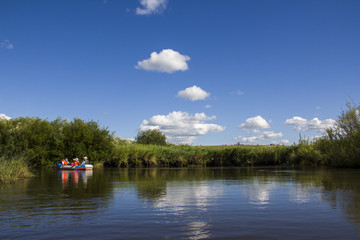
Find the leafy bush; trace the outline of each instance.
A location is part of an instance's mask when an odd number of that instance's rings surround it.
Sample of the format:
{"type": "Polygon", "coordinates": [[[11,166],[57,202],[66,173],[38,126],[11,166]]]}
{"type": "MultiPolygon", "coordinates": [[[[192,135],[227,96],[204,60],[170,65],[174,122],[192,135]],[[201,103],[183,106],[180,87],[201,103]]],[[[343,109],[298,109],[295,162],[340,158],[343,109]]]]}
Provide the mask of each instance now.
{"type": "Polygon", "coordinates": [[[38,118],[18,118],[9,120],[0,120],[0,156],[6,159],[11,159],[15,156],[19,155],[26,156],[30,166],[36,166],[53,165],[61,159],[66,157],[71,158],[76,157],[87,156],[93,162],[106,160],[113,149],[113,137],[107,129],[98,127],[100,126],[94,121],[86,122],[80,119],[76,119],[69,121],[59,118],[51,122],[38,118]]]}
{"type": "Polygon", "coordinates": [[[136,142],[140,144],[145,144],[162,145],[166,145],[166,137],[160,130],[156,129],[148,129],[150,130],[143,131],[139,131],[136,137],[136,142]]]}

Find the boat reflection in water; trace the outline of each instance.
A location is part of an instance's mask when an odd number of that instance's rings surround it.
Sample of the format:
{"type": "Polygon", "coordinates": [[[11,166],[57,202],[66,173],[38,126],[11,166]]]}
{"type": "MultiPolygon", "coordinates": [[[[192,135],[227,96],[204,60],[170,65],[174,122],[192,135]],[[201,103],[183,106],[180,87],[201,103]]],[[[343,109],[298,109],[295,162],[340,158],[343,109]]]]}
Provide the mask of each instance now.
{"type": "Polygon", "coordinates": [[[77,188],[79,184],[79,180],[82,181],[83,187],[87,188],[88,179],[92,177],[93,175],[93,171],[81,171],[75,170],[71,171],[65,170],[59,170],[59,174],[61,175],[62,185],[62,189],[66,189],[69,185],[69,183],[77,188]]]}

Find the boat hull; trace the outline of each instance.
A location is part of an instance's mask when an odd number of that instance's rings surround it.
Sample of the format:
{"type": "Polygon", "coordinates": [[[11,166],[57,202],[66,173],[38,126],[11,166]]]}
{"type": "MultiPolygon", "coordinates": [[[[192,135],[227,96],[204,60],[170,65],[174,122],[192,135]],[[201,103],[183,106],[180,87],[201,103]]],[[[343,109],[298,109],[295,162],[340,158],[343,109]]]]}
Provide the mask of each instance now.
{"type": "Polygon", "coordinates": [[[89,164],[82,165],[76,166],[64,165],[58,164],[58,169],[61,170],[91,170],[93,169],[93,165],[89,164]]]}

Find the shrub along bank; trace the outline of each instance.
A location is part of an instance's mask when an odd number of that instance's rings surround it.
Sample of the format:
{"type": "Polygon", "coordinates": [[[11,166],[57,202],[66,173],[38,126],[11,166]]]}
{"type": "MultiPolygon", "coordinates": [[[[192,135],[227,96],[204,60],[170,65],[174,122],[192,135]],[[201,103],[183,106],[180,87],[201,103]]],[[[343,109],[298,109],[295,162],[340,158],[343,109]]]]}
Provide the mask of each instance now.
{"type": "Polygon", "coordinates": [[[52,166],[61,159],[66,157],[70,158],[86,156],[90,159],[101,159],[105,160],[110,154],[113,148],[113,137],[107,129],[98,127],[100,126],[94,121],[86,122],[80,119],[76,119],[69,121],[59,118],[51,122],[43,119],[35,118],[20,118],[8,120],[0,120],[0,156],[4,159],[10,159],[19,156],[23,156],[27,159],[29,166],[52,166]]]}

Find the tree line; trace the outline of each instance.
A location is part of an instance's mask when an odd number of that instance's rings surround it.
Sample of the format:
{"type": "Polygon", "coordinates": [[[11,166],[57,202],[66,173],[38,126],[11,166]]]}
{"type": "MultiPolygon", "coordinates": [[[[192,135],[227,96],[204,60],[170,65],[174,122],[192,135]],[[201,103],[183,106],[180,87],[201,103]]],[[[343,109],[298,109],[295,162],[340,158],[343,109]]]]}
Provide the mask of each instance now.
{"type": "Polygon", "coordinates": [[[26,158],[30,166],[41,166],[52,165],[56,162],[65,157],[70,158],[86,156],[90,159],[107,159],[112,151],[113,145],[113,136],[108,129],[100,127],[98,123],[93,121],[88,122],[76,118],[71,121],[59,118],[53,121],[49,121],[45,119],[35,118],[21,118],[6,120],[0,120],[0,157],[3,159],[12,159],[20,156],[26,158]]]}
{"type": "Polygon", "coordinates": [[[70,121],[65,119],[59,118],[53,121],[37,118],[21,118],[6,120],[0,120],[0,163],[12,159],[25,159],[28,166],[53,166],[65,157],[71,158],[87,156],[92,163],[98,163],[105,166],[122,167],[183,166],[245,166],[268,165],[284,165],[297,166],[301,165],[316,166],[349,167],[360,167],[360,133],[359,106],[354,106],[348,103],[347,110],[342,111],[334,128],[327,129],[324,137],[312,142],[302,139],[298,143],[291,146],[219,146],[207,147],[183,145],[174,145],[166,142],[166,136],[159,130],[153,130],[139,131],[134,141],[125,140],[115,136],[106,127],[100,127],[98,123],[93,121],[88,122],[76,118],[70,121]]]}

